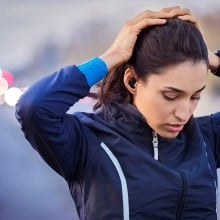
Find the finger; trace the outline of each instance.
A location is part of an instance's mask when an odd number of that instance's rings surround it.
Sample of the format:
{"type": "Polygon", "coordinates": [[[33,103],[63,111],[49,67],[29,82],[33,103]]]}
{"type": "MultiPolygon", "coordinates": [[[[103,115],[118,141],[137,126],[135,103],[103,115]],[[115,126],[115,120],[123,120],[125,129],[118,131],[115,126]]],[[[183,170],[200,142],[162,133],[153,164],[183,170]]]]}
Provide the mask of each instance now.
{"type": "Polygon", "coordinates": [[[156,18],[158,19],[154,18],[146,18],[148,19],[143,19],[138,23],[135,25],[138,30],[140,30],[139,32],[144,28],[156,25],[162,25],[166,23],[167,21],[168,20],[164,19],[156,18]]]}
{"type": "Polygon", "coordinates": [[[158,18],[159,18],[158,15],[159,12],[148,10],[146,10],[142,12],[136,16],[132,19],[128,20],[128,23],[132,25],[132,24],[135,25],[138,23],[139,23],[143,20],[148,19],[153,17],[158,18]]]}
{"type": "Polygon", "coordinates": [[[195,24],[198,23],[198,19],[193,16],[189,15],[181,15],[183,16],[178,16],[178,18],[182,20],[191,22],[195,24]]]}
{"type": "Polygon", "coordinates": [[[169,12],[175,9],[180,9],[180,6],[173,6],[171,7],[163,8],[159,11],[164,12],[169,12]]]}
{"type": "Polygon", "coordinates": [[[153,19],[151,18],[157,19],[161,18],[162,19],[171,18],[179,16],[189,15],[190,13],[189,9],[182,9],[178,7],[174,7],[173,10],[168,11],[170,12],[160,11],[154,11],[148,10],[144,11],[132,19],[128,21],[129,25],[135,25],[139,23],[143,20],[148,19],[153,19]]]}
{"type": "Polygon", "coordinates": [[[152,11],[148,10],[143,12],[137,16],[133,19],[134,22],[138,22],[143,19],[150,18],[172,18],[177,16],[190,15],[190,13],[189,9],[182,9],[176,8],[168,12],[162,11],[152,11]]]}
{"type": "Polygon", "coordinates": [[[191,13],[189,9],[186,8],[182,9],[184,8],[177,9],[179,8],[175,9],[174,9],[168,12],[168,14],[172,17],[180,16],[187,15],[191,15],[191,13]]]}
{"type": "Polygon", "coordinates": [[[182,16],[178,16],[178,18],[182,20],[191,22],[192,23],[198,28],[200,29],[201,28],[199,24],[198,19],[193,16],[189,15],[184,15],[182,16]]]}
{"type": "Polygon", "coordinates": [[[134,17],[134,19],[131,19],[137,22],[139,22],[143,19],[147,18],[151,18],[153,14],[157,13],[159,12],[148,10],[146,10],[142,12],[141,13],[134,17]]]}
{"type": "Polygon", "coordinates": [[[134,24],[133,22],[129,21],[125,23],[123,31],[124,32],[127,34],[130,33],[135,33],[136,36],[140,33],[142,29],[150,26],[157,25],[162,25],[166,23],[166,19],[162,19],[146,18],[148,19],[143,19],[138,22],[137,22],[134,24]]]}

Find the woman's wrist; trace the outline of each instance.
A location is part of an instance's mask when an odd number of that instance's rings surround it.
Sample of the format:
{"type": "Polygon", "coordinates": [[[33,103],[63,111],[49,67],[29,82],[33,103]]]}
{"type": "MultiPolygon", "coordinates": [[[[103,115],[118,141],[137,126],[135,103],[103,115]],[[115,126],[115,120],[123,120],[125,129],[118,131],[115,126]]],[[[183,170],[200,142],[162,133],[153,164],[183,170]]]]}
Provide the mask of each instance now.
{"type": "Polygon", "coordinates": [[[104,77],[108,72],[108,68],[104,60],[103,60],[98,57],[95,57],[77,66],[78,68],[85,76],[90,87],[91,86],[92,86],[102,79],[104,78],[104,77]]]}
{"type": "Polygon", "coordinates": [[[110,71],[115,68],[124,63],[128,59],[122,58],[124,57],[120,54],[116,52],[109,50],[107,51],[98,58],[102,59],[104,61],[109,71],[110,71]]]}

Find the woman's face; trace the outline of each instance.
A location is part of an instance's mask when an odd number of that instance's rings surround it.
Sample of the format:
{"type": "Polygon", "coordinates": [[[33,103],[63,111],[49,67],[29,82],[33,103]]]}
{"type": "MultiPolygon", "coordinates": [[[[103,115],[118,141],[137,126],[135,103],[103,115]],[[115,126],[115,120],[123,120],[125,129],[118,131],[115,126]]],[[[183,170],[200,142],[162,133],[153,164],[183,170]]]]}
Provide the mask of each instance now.
{"type": "Polygon", "coordinates": [[[149,76],[145,82],[139,80],[136,84],[136,92],[133,98],[133,103],[141,113],[142,113],[150,127],[161,136],[165,138],[175,138],[190,118],[198,104],[201,94],[205,87],[207,72],[207,66],[205,62],[200,62],[194,63],[190,61],[184,62],[164,69],[160,74],[153,74],[149,76]]]}

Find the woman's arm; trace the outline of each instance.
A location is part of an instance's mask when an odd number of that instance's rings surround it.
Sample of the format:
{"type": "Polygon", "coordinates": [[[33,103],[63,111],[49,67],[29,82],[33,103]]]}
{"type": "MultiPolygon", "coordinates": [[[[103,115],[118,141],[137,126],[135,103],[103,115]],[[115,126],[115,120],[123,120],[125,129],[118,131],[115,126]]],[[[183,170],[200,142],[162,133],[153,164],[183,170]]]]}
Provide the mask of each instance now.
{"type": "Polygon", "coordinates": [[[16,116],[21,125],[23,131],[27,139],[31,144],[40,154],[50,166],[67,179],[75,175],[75,168],[78,162],[80,151],[80,146],[83,142],[84,136],[83,128],[77,118],[66,113],[70,106],[88,94],[90,88],[86,79],[85,75],[82,74],[77,67],[73,66],[62,68],[62,69],[38,81],[25,92],[18,102],[16,108],[16,116]]]}

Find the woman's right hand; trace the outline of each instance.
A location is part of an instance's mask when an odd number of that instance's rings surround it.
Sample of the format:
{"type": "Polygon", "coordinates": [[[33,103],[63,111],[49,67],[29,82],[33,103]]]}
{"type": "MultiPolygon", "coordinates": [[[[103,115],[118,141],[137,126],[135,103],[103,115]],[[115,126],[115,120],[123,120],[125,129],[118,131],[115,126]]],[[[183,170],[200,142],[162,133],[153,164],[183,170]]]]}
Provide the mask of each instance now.
{"type": "Polygon", "coordinates": [[[175,7],[164,8],[159,11],[155,11],[147,10],[141,13],[132,19],[126,22],[113,43],[107,51],[102,55],[100,57],[107,65],[109,71],[112,69],[125,62],[128,61],[132,54],[135,43],[139,34],[143,28],[149,27],[155,25],[162,25],[166,23],[166,19],[189,14],[189,9],[182,9],[178,6],[173,6],[175,7]]]}

